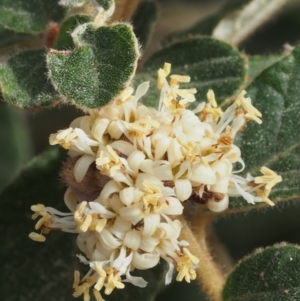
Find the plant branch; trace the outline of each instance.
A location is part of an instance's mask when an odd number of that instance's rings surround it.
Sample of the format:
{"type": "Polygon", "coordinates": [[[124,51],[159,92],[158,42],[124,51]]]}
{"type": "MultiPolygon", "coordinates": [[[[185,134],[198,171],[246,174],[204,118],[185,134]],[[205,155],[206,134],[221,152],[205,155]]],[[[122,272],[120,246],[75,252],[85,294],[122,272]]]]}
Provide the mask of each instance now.
{"type": "Polygon", "coordinates": [[[214,30],[212,36],[218,39],[223,40],[234,45],[238,45],[257,29],[259,27],[279,12],[281,8],[289,2],[289,0],[253,0],[248,4],[241,10],[230,15],[221,20],[214,30]]]}
{"type": "Polygon", "coordinates": [[[110,21],[120,21],[125,22],[130,20],[134,13],[140,1],[141,0],[115,0],[115,11],[110,21]]]}

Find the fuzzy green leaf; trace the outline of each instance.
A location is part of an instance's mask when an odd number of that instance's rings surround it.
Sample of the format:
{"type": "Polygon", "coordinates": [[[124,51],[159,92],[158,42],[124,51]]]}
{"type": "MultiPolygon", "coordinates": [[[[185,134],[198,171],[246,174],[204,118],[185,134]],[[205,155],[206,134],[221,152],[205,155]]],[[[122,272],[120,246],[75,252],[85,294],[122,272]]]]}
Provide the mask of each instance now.
{"type": "Polygon", "coordinates": [[[228,278],[223,291],[223,297],[224,301],[263,301],[267,300],[272,301],[298,301],[300,298],[300,286],[299,282],[300,266],[300,250],[298,246],[281,244],[261,250],[259,250],[242,261],[238,265],[228,278]]]}
{"type": "Polygon", "coordinates": [[[3,96],[6,101],[11,104],[18,107],[28,109],[38,108],[40,107],[49,106],[58,100],[58,95],[51,83],[47,77],[47,69],[45,60],[46,50],[28,50],[20,53],[12,57],[6,62],[0,65],[0,83],[3,96]]]}
{"type": "Polygon", "coordinates": [[[279,54],[278,55],[260,56],[252,56],[249,58],[248,65],[248,70],[247,74],[249,77],[249,81],[251,81],[255,78],[260,74],[266,69],[274,64],[278,61],[284,56],[279,54]]]}
{"type": "Polygon", "coordinates": [[[57,22],[63,19],[65,12],[64,8],[58,4],[58,0],[22,0],[18,1],[6,0],[0,0],[0,23],[9,29],[13,30],[17,32],[28,33],[35,33],[42,32],[46,27],[48,23],[52,21],[57,22]]]}
{"type": "Polygon", "coordinates": [[[142,2],[141,2],[136,11],[133,17],[132,22],[134,31],[139,41],[144,50],[146,48],[151,38],[153,26],[156,21],[158,17],[158,11],[156,3],[152,0],[146,0],[142,2]]]}
{"type": "MultiPolygon", "coordinates": [[[[243,132],[239,139],[239,143],[246,166],[245,173],[249,172],[253,175],[258,175],[260,167],[267,166],[283,177],[283,181],[274,187],[269,198],[275,202],[294,200],[300,200],[300,142],[299,138],[300,118],[300,103],[299,98],[300,76],[300,46],[297,46],[292,53],[281,60],[264,71],[251,83],[247,89],[247,95],[251,97],[253,105],[262,113],[262,119],[263,123],[259,125],[253,122],[249,123],[247,130],[243,132]]],[[[232,198],[230,204],[231,208],[249,209],[257,207],[250,205],[240,199],[232,198]]]]}
{"type": "Polygon", "coordinates": [[[6,105],[5,103],[1,102],[0,105],[0,139],[1,143],[0,152],[0,190],[14,177],[23,165],[28,162],[31,155],[31,140],[28,134],[27,127],[26,119],[24,114],[20,111],[6,105]]]}
{"type": "Polygon", "coordinates": [[[76,48],[72,51],[59,51],[53,50],[48,53],[47,60],[51,79],[58,91],[72,101],[79,107],[94,108],[104,105],[113,99],[127,86],[134,74],[139,56],[137,41],[129,25],[120,23],[106,27],[95,28],[91,22],[78,26],[72,35],[76,48]]]}
{"type": "Polygon", "coordinates": [[[0,280],[0,289],[3,300],[10,301],[33,300],[37,299],[61,301],[70,299],[72,292],[72,270],[77,267],[76,257],[75,236],[59,233],[51,233],[44,245],[31,241],[27,235],[34,230],[34,223],[31,219],[30,206],[37,203],[43,203],[62,208],[64,188],[58,176],[62,160],[65,156],[58,148],[53,148],[32,161],[21,173],[17,179],[0,194],[2,208],[0,214],[0,241],[1,245],[0,256],[1,273],[0,280]]]}
{"type": "MultiPolygon", "coordinates": [[[[58,147],[53,147],[39,156],[26,166],[17,179],[0,194],[2,208],[0,212],[0,263],[1,267],[0,284],[1,298],[6,301],[16,301],[40,299],[46,301],[63,301],[72,299],[72,293],[73,273],[74,269],[82,269],[83,274],[87,272],[87,268],[81,264],[76,256],[79,252],[76,242],[76,235],[54,231],[47,235],[46,243],[38,243],[30,240],[27,235],[33,231],[35,222],[31,220],[30,206],[39,203],[54,207],[65,212],[69,211],[63,204],[63,194],[66,189],[60,180],[59,173],[67,154],[58,147]]],[[[161,263],[151,270],[134,272],[131,274],[141,276],[149,282],[146,288],[139,288],[127,283],[125,289],[115,291],[109,296],[105,296],[105,300],[110,301],[126,300],[135,301],[143,300],[148,301],[154,300],[158,290],[164,282],[166,267],[165,263],[161,263]]]]}
{"type": "MultiPolygon", "coordinates": [[[[163,67],[165,62],[171,63],[172,67],[171,74],[191,75],[191,83],[183,85],[186,87],[194,87],[198,91],[196,97],[198,101],[206,101],[206,94],[209,89],[213,89],[216,95],[217,101],[222,101],[226,98],[231,96],[238,88],[243,81],[245,69],[244,68],[243,59],[238,51],[226,43],[207,37],[195,38],[174,44],[169,47],[163,49],[152,56],[146,64],[144,71],[136,76],[136,83],[146,80],[150,80],[152,86],[156,86],[157,70],[163,67]]],[[[155,89],[151,89],[147,94],[144,102],[148,105],[156,107],[159,99],[159,91],[155,91],[155,89]]]]}
{"type": "Polygon", "coordinates": [[[55,42],[54,49],[59,50],[69,50],[74,48],[75,47],[71,34],[74,29],[81,24],[83,24],[91,21],[91,17],[87,15],[74,15],[69,18],[65,20],[61,26],[58,37],[57,38],[55,42]]]}

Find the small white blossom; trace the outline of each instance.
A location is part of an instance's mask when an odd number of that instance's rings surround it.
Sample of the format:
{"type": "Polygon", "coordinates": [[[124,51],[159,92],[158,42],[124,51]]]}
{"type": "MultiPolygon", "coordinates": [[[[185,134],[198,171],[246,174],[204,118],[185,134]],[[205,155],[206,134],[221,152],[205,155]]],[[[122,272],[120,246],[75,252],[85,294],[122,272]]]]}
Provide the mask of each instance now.
{"type": "MultiPolygon", "coordinates": [[[[73,169],[74,179],[80,186],[86,179],[98,185],[97,177],[90,179],[89,169],[94,168],[99,177],[104,176],[108,178],[93,201],[80,200],[76,198],[76,192],[70,186],[65,195],[65,202],[72,213],[63,213],[43,205],[36,205],[31,208],[34,212],[33,218],[40,217],[35,228],[45,234],[54,229],[78,233],[77,244],[83,255],[78,256],[82,263],[90,265],[90,270],[81,280],[78,271],[74,277],[74,297],[84,296],[84,300],[90,300],[90,289],[97,300],[103,300],[100,291],[108,295],[115,289],[123,289],[127,281],[139,287],[144,287],[148,284],[144,279],[130,274],[134,269],[144,270],[156,266],[161,258],[168,262],[169,267],[165,281],[167,285],[171,282],[173,271],[177,270],[177,281],[185,280],[189,282],[197,277],[195,269],[199,263],[198,258],[187,249],[188,242],[180,240],[181,224],[177,217],[183,213],[183,203],[190,199],[207,206],[209,210],[216,212],[224,211],[229,205],[230,197],[241,196],[249,203],[264,202],[273,205],[272,201],[268,199],[272,187],[281,181],[281,177],[266,167],[261,168],[262,176],[245,178],[238,175],[245,167],[239,148],[233,144],[236,134],[245,128],[245,124],[249,119],[261,123],[261,113],[252,106],[250,98],[245,98],[246,91],[241,92],[234,103],[224,112],[218,107],[213,90],[209,90],[207,94],[208,103],[199,104],[194,111],[187,109],[188,104],[195,101],[196,89],[182,89],[179,84],[190,82],[190,76],[170,75],[170,82],[166,81],[172,66],[166,63],[163,69],[159,69],[157,86],[160,92],[158,109],[146,107],[138,101],[146,95],[150,83],[145,82],[138,86],[134,95],[133,87],[126,88],[115,101],[102,108],[88,111],[88,115],[75,119],[68,128],[50,136],[50,145],[58,144],[69,150],[69,156],[77,159],[73,169]],[[236,162],[240,166],[238,171],[232,167],[236,162]]],[[[45,241],[45,236],[32,232],[29,237],[37,241],[45,241]]]]}

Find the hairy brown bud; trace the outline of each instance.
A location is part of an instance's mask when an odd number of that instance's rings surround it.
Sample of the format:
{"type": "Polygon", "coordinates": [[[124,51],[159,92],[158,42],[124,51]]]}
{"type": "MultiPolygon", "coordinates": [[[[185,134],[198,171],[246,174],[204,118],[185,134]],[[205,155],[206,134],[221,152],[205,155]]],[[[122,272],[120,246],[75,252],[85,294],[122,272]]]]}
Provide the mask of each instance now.
{"type": "Polygon", "coordinates": [[[70,187],[75,198],[79,201],[94,201],[99,195],[105,184],[110,180],[111,180],[108,176],[102,175],[100,171],[96,167],[95,163],[91,164],[85,176],[81,182],[77,182],[74,176],[74,172],[73,172],[75,164],[80,157],[74,157],[65,162],[65,163],[60,174],[61,177],[66,184],[70,187]]]}

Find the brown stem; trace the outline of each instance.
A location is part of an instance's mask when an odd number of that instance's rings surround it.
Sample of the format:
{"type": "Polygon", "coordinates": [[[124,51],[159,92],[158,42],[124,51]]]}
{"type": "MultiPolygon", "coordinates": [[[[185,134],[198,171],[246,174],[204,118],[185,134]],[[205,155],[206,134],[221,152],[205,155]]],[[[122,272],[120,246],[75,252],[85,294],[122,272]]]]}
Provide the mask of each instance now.
{"type": "Polygon", "coordinates": [[[221,293],[225,282],[225,277],[213,259],[212,255],[207,243],[207,231],[209,230],[211,222],[211,218],[205,216],[198,219],[195,225],[193,222],[193,227],[197,227],[191,231],[191,226],[183,216],[181,220],[182,224],[182,228],[181,237],[190,243],[189,250],[190,248],[191,253],[198,257],[200,261],[198,268],[196,270],[198,280],[200,284],[204,291],[212,301],[222,301],[221,293]]]}
{"type": "Polygon", "coordinates": [[[141,0],[115,0],[115,11],[112,17],[111,21],[121,21],[125,22],[130,20],[134,13],[140,1],[141,0]]]}
{"type": "Polygon", "coordinates": [[[7,59],[7,55],[9,55],[20,51],[20,48],[22,51],[26,50],[35,49],[39,49],[44,47],[44,42],[41,38],[37,37],[38,38],[34,38],[31,40],[24,41],[17,44],[12,44],[7,46],[1,47],[0,52],[0,57],[1,55],[0,61],[6,60],[7,59]]]}

